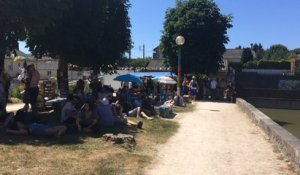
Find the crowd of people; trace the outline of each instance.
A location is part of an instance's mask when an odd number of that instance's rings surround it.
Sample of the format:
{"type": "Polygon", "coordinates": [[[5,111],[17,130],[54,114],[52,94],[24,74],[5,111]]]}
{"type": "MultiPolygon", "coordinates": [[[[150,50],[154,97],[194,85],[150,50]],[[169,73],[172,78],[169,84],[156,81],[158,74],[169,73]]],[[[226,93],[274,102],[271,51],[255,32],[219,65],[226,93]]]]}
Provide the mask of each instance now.
{"type": "Polygon", "coordinates": [[[182,84],[182,95],[187,96],[189,96],[192,101],[199,100],[217,100],[224,101],[235,102],[236,95],[235,78],[235,72],[233,68],[229,66],[229,70],[226,76],[226,77],[221,78],[215,77],[204,77],[204,78],[193,76],[189,81],[188,77],[184,77],[182,84]]]}
{"type": "Polygon", "coordinates": [[[78,80],[72,92],[67,97],[61,106],[58,125],[54,126],[41,122],[36,106],[36,99],[38,95],[38,84],[40,77],[38,72],[33,65],[29,65],[26,71],[27,75],[22,78],[25,87],[24,100],[25,104],[23,108],[17,111],[16,116],[12,113],[7,113],[6,108],[8,93],[5,88],[6,83],[4,77],[0,74],[0,93],[1,107],[0,122],[2,127],[6,127],[6,132],[10,134],[24,135],[47,136],[59,137],[67,132],[84,133],[88,133],[97,132],[103,128],[110,128],[116,126],[134,127],[142,129],[143,125],[141,118],[152,120],[157,113],[163,111],[171,112],[175,106],[184,106],[186,102],[182,99],[186,97],[193,101],[199,99],[227,100],[233,102],[235,99],[234,72],[232,68],[225,78],[207,78],[205,79],[194,76],[190,77],[184,77],[180,96],[177,96],[176,90],[176,85],[161,84],[153,81],[150,77],[144,77],[143,83],[130,83],[126,83],[116,92],[109,86],[104,85],[96,78],[90,79],[89,84],[82,80],[78,80]],[[137,122],[133,122],[130,117],[138,118],[137,122]],[[30,104],[32,110],[28,110],[30,104]],[[88,86],[89,92],[85,91],[88,86]]]}

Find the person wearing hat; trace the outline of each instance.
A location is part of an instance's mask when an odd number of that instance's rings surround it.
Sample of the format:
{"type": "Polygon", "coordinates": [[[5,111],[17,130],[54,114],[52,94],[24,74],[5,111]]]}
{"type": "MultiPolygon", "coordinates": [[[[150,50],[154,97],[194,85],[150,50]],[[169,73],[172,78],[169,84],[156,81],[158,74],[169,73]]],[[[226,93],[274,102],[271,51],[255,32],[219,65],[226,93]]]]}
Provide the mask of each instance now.
{"type": "Polygon", "coordinates": [[[39,85],[40,76],[39,72],[35,69],[34,64],[29,64],[31,65],[27,66],[27,69],[29,76],[30,81],[28,91],[30,95],[30,97],[29,102],[31,106],[32,112],[37,112],[37,97],[39,92],[38,83],[39,85]]]}

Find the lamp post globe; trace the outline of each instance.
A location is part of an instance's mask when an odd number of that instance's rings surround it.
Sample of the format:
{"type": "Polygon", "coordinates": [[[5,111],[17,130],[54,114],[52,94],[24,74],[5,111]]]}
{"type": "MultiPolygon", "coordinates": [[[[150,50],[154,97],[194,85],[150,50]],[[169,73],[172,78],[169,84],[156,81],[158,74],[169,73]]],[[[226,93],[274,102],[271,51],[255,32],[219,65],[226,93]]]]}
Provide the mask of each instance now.
{"type": "Polygon", "coordinates": [[[177,35],[175,42],[176,40],[176,44],[179,46],[178,53],[178,68],[177,83],[177,95],[179,100],[180,94],[181,96],[180,91],[181,87],[180,89],[181,84],[180,86],[181,82],[180,84],[181,76],[181,49],[182,45],[186,42],[185,41],[184,37],[179,35],[178,37],[177,35]]]}
{"type": "Polygon", "coordinates": [[[180,46],[184,44],[185,42],[185,38],[184,37],[179,35],[179,36],[176,37],[176,44],[180,46]]]}

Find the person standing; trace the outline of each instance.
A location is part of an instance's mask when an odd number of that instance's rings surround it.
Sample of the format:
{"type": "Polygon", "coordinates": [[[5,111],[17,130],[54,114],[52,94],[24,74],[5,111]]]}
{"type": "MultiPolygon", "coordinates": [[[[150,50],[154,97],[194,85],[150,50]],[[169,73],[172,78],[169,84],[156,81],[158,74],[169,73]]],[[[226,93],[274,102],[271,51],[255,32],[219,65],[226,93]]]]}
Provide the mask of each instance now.
{"type": "Polygon", "coordinates": [[[215,100],[217,95],[217,91],[218,83],[216,79],[214,78],[212,78],[212,80],[210,82],[211,98],[214,100],[215,100]]]}
{"type": "Polygon", "coordinates": [[[29,79],[30,81],[28,91],[30,95],[30,99],[29,102],[31,106],[32,112],[36,113],[37,111],[37,97],[39,93],[39,89],[38,86],[40,78],[40,76],[39,72],[35,69],[34,64],[30,64],[27,68],[28,73],[29,75],[29,79]]]}
{"type": "Polygon", "coordinates": [[[190,93],[192,100],[192,104],[196,99],[196,98],[198,87],[198,83],[195,76],[192,76],[192,80],[191,80],[189,85],[190,89],[190,93]]]}
{"type": "Polygon", "coordinates": [[[188,95],[188,89],[189,83],[187,79],[187,77],[184,77],[182,84],[182,94],[184,95],[188,95]]]}

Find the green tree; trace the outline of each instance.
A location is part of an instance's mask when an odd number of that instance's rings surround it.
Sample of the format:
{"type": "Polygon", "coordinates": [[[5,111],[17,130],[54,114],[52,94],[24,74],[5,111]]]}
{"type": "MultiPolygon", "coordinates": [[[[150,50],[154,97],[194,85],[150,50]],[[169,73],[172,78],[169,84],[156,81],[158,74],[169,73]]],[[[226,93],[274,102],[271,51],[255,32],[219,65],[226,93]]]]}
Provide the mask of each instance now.
{"type": "Polygon", "coordinates": [[[258,44],[256,43],[252,44],[251,43],[251,47],[254,52],[255,52],[257,59],[262,59],[264,56],[265,52],[262,45],[261,44],[261,43],[258,44]]]}
{"type": "Polygon", "coordinates": [[[108,64],[113,66],[118,59],[122,58],[124,52],[126,52],[131,43],[130,34],[130,21],[128,15],[128,9],[129,7],[128,0],[88,0],[84,1],[80,0],[72,0],[72,7],[61,19],[54,21],[52,25],[46,28],[46,31],[42,34],[36,35],[29,33],[29,37],[27,41],[30,50],[35,55],[39,57],[46,55],[63,59],[69,63],[84,67],[89,67],[91,66],[99,68],[103,71],[109,71],[108,64]]]}
{"type": "Polygon", "coordinates": [[[298,57],[299,54],[300,56],[300,48],[295,48],[297,49],[294,49],[290,51],[288,59],[290,60],[291,59],[297,59],[298,57]]]}
{"type": "Polygon", "coordinates": [[[42,33],[47,25],[50,24],[53,19],[60,17],[64,10],[70,5],[68,0],[13,0],[1,0],[0,3],[0,52],[0,68],[3,69],[4,65],[4,61],[5,55],[9,55],[15,52],[18,48],[18,41],[26,39],[26,32],[30,30],[32,34],[33,33],[42,33]]]}
{"type": "Polygon", "coordinates": [[[297,48],[291,51],[297,55],[299,55],[300,53],[300,48],[297,48]]]}
{"type": "Polygon", "coordinates": [[[268,50],[267,48],[264,58],[267,59],[271,60],[280,59],[288,59],[289,55],[289,51],[287,47],[283,45],[279,44],[275,44],[277,45],[272,45],[268,50]]]}
{"type": "Polygon", "coordinates": [[[175,42],[175,38],[179,35],[184,36],[186,42],[182,47],[182,73],[204,73],[208,74],[217,72],[222,65],[222,56],[225,51],[225,45],[229,40],[226,30],[232,27],[231,22],[232,17],[229,15],[222,15],[216,3],[211,0],[192,0],[186,1],[182,0],[178,0],[175,8],[168,9],[165,18],[163,34],[161,40],[164,55],[167,57],[168,65],[170,65],[173,71],[176,72],[177,62],[177,53],[178,47],[175,42]]]}
{"type": "Polygon", "coordinates": [[[146,69],[146,68],[150,62],[151,61],[151,57],[150,59],[149,57],[144,59],[142,58],[132,59],[128,59],[127,62],[128,67],[132,67],[134,69],[146,69]]]}
{"type": "Polygon", "coordinates": [[[242,54],[242,58],[241,59],[242,63],[246,63],[250,61],[253,61],[253,56],[251,48],[244,48],[242,54]]]}
{"type": "Polygon", "coordinates": [[[59,69],[61,77],[58,77],[58,80],[62,79],[60,85],[65,84],[60,88],[63,92],[68,90],[66,82],[67,78],[68,64],[69,63],[83,67],[92,67],[97,72],[101,69],[102,72],[107,72],[111,71],[115,68],[117,60],[121,59],[130,46],[131,42],[130,33],[130,21],[128,15],[128,11],[129,5],[128,0],[71,0],[72,4],[71,8],[65,12],[61,18],[53,21],[52,25],[47,27],[44,33],[40,34],[32,33],[29,32],[27,42],[29,49],[35,56],[40,57],[44,55],[47,55],[60,60],[59,69]]]}

